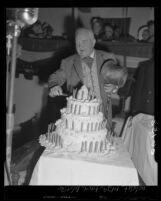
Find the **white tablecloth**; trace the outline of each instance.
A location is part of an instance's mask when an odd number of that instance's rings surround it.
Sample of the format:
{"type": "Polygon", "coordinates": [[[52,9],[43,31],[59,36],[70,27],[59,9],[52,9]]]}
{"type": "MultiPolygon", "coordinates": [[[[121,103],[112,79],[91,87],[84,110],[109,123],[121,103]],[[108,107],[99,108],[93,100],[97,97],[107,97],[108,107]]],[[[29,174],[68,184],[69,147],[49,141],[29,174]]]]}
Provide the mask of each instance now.
{"type": "Polygon", "coordinates": [[[154,128],[154,116],[143,114],[140,113],[134,117],[129,117],[125,125],[124,130],[122,136],[122,138],[127,149],[130,154],[135,166],[146,185],[157,185],[158,170],[158,166],[157,163],[154,158],[154,143],[155,145],[154,138],[154,134],[155,134],[153,130],[154,128]]]}
{"type": "Polygon", "coordinates": [[[129,154],[124,147],[121,139],[117,138],[115,141],[117,145],[117,149],[114,153],[102,158],[100,156],[97,160],[95,159],[90,159],[86,157],[82,156],[79,157],[73,154],[58,154],[50,152],[46,150],[44,152],[38,161],[35,167],[30,181],[30,185],[139,185],[138,176],[137,172],[130,158],[129,154]]]}

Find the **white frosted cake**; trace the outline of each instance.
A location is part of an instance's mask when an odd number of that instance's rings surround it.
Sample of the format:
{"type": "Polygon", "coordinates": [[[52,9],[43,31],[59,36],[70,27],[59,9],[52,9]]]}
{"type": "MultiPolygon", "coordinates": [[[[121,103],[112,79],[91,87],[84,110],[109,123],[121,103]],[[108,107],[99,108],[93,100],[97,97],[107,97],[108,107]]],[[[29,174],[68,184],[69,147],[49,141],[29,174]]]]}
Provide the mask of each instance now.
{"type": "Polygon", "coordinates": [[[73,93],[73,95],[67,98],[67,107],[61,110],[61,118],[55,124],[54,128],[50,125],[48,129],[48,134],[40,136],[40,143],[43,144],[42,142],[45,141],[49,143],[53,149],[59,148],[67,151],[83,153],[104,153],[108,151],[112,147],[111,143],[107,137],[110,135],[110,131],[108,131],[106,127],[107,121],[104,117],[103,113],[101,111],[101,101],[95,98],[84,85],[78,92],[77,95],[75,90],[73,93]]]}

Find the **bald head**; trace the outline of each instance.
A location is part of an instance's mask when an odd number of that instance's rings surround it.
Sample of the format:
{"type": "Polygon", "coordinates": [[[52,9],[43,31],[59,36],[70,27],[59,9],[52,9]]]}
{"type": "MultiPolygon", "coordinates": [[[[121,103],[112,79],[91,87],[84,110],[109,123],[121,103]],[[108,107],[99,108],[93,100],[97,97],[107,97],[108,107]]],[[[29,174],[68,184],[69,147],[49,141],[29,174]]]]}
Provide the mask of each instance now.
{"type": "Polygon", "coordinates": [[[80,29],[77,29],[75,34],[75,38],[80,35],[82,35],[86,37],[88,37],[92,40],[94,40],[94,35],[92,30],[90,29],[82,28],[78,28],[80,29]]]}
{"type": "Polygon", "coordinates": [[[76,46],[77,51],[79,55],[83,58],[89,56],[93,52],[95,43],[96,42],[92,30],[83,28],[81,28],[77,30],[75,34],[76,46]]]}

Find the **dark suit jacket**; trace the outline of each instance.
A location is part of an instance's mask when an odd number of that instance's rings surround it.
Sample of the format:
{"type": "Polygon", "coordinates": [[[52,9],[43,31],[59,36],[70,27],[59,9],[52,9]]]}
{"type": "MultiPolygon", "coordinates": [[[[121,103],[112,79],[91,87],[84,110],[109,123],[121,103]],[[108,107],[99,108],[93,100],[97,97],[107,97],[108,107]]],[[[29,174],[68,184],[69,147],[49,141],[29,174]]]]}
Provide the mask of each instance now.
{"type": "Polygon", "coordinates": [[[147,61],[145,61],[140,63],[136,72],[136,80],[132,97],[131,102],[131,113],[134,115],[138,113],[143,113],[147,114],[154,115],[154,61],[155,60],[151,59],[147,61]]]}
{"type": "MultiPolygon", "coordinates": [[[[73,88],[78,85],[79,82],[83,83],[83,73],[82,69],[80,56],[77,54],[74,55],[69,57],[63,60],[62,59],[61,65],[59,70],[54,73],[50,76],[48,84],[49,84],[49,88],[54,86],[58,85],[62,86],[66,81],[68,91],[71,92],[72,92],[73,88]]],[[[117,62],[115,57],[113,53],[108,53],[104,51],[99,50],[95,50],[96,55],[97,69],[98,77],[100,88],[100,93],[102,98],[103,104],[103,110],[105,117],[111,120],[110,125],[112,122],[112,114],[111,105],[108,109],[107,102],[107,95],[104,90],[103,81],[103,79],[100,73],[100,68],[105,60],[108,59],[113,59],[117,62]]]]}

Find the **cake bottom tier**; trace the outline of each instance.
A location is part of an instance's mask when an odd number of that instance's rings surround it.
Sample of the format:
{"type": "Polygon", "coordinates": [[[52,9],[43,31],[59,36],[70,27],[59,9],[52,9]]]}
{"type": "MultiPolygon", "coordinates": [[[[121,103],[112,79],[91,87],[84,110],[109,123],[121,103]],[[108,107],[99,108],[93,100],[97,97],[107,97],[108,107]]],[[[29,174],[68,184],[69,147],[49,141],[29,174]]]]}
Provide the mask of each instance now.
{"type": "Polygon", "coordinates": [[[73,138],[70,136],[63,136],[63,137],[58,134],[54,132],[49,135],[46,136],[46,140],[50,143],[51,143],[55,146],[57,146],[61,148],[65,149],[69,151],[83,152],[92,153],[100,153],[105,151],[108,150],[111,144],[106,138],[98,140],[89,140],[91,141],[77,139],[73,138]]]}

